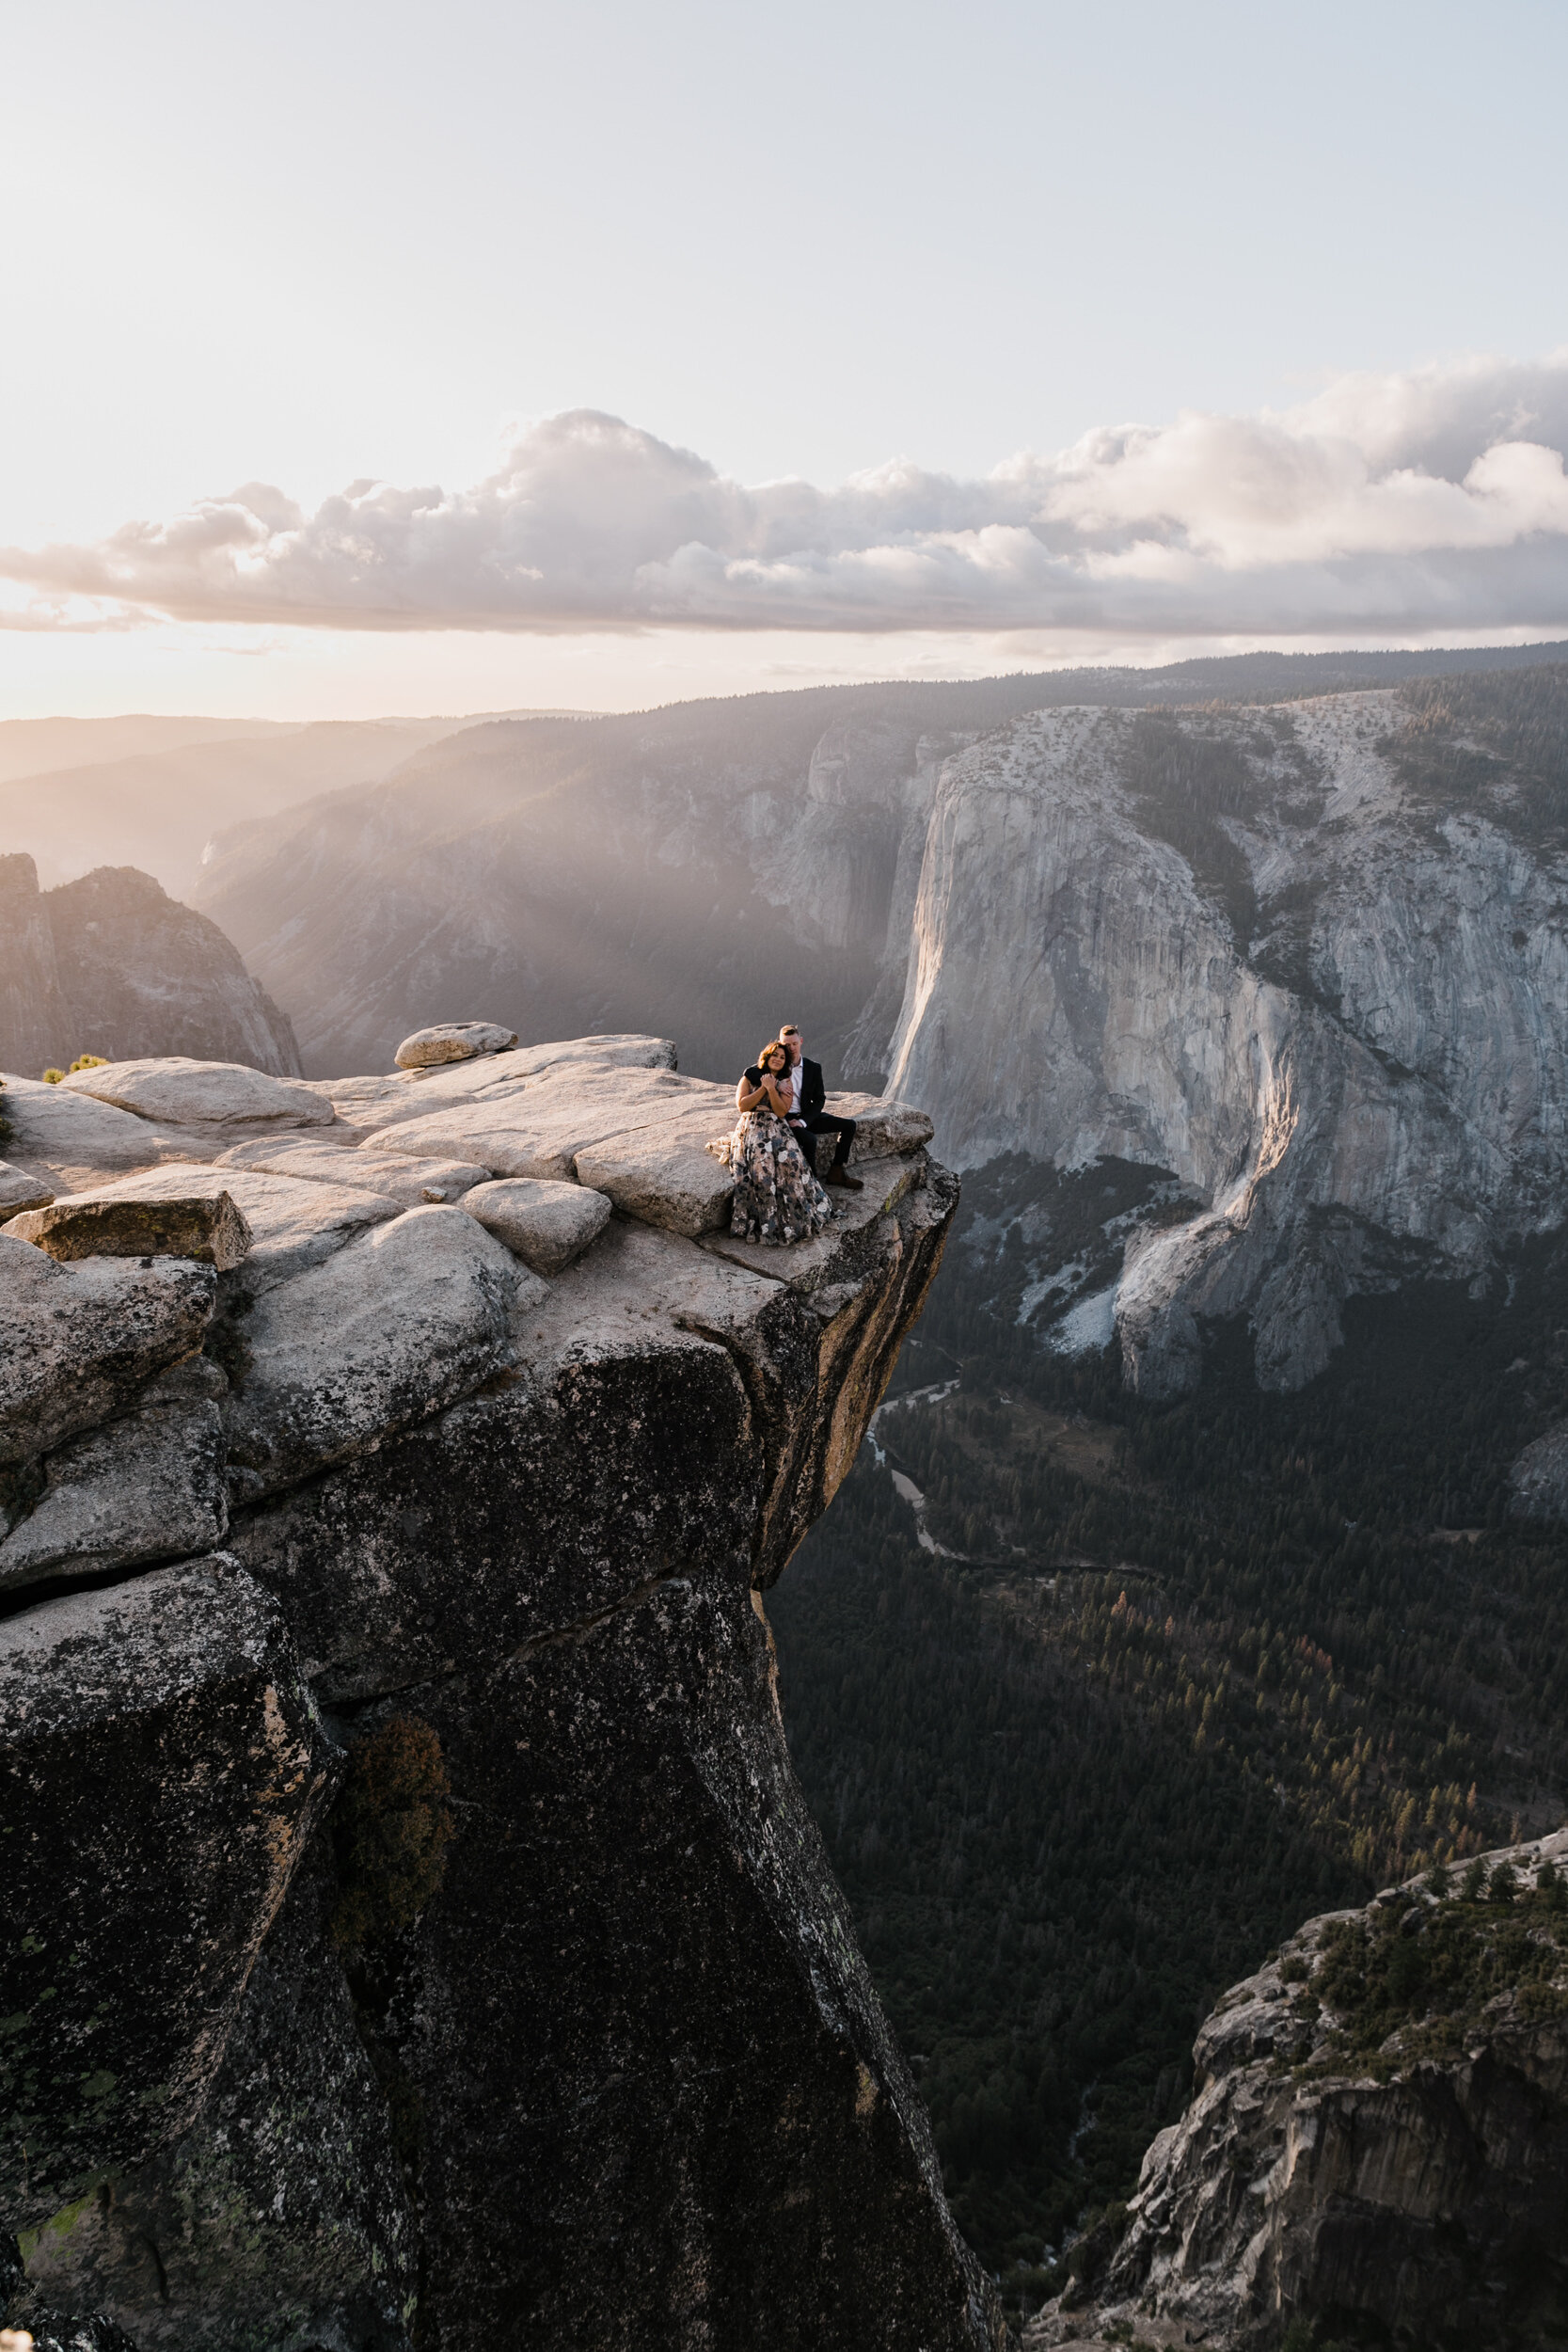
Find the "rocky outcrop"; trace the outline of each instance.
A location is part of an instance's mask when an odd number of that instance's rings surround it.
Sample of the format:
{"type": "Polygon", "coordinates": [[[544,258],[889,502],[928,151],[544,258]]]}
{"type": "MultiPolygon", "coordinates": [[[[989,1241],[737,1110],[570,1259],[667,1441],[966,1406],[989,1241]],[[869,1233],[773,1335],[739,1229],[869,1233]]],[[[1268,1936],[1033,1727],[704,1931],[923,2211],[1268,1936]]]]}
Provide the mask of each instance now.
{"type": "Polygon", "coordinates": [[[250,1249],[251,1232],[229,1194],[220,1192],[159,1200],[104,1195],[57,1198],[45,1206],[11,1216],[7,1225],[12,1237],[30,1243],[59,1262],[70,1263],[87,1257],[175,1257],[188,1259],[226,1271],[241,1263],[250,1249]]]}
{"type": "Polygon", "coordinates": [[[83,1054],[125,1057],[177,1055],[232,1059],[283,1076],[298,1073],[300,1060],[291,1026],[214,922],[168,898],[151,877],[132,867],[104,867],[41,894],[31,855],[0,856],[0,1065],[39,1078],[45,1067],[65,1068],[83,1054]]]}
{"type": "Polygon", "coordinates": [[[97,2177],[129,2169],[193,2121],[217,2071],[251,1968],[334,1778],[332,1752],[297,1668],[276,1601],[227,1562],[212,1559],[160,1570],[119,1588],[69,1595],[8,1618],[0,1634],[10,1915],[24,1931],[8,1954],[7,2127],[0,2149],[0,2191],[11,2230],[33,2231],[97,2177]]]}
{"type": "Polygon", "coordinates": [[[134,1401],[151,1375],[197,1352],[212,1315],[217,1278],[214,1269],[186,1260],[90,1259],[79,1264],[61,1264],[35,1247],[0,1230],[0,1277],[6,1302],[5,1344],[0,1356],[0,1463],[24,1465],[134,1401]]]}
{"type": "Polygon", "coordinates": [[[173,1056],[102,1062],[67,1074],[60,1082],[68,1091],[80,1093],[144,1119],[198,1125],[281,1125],[295,1127],[330,1123],[333,1111],[303,1085],[278,1079],[248,1066],[214,1058],[173,1056]]]}
{"type": "Polygon", "coordinates": [[[399,1069],[415,1071],[515,1048],[518,1042],[517,1032],[486,1023],[444,1023],[428,1026],[403,1040],[393,1058],[399,1069]]]}
{"type": "Polygon", "coordinates": [[[598,1237],[612,1212],[610,1197],[586,1184],[565,1184],[527,1178],[510,1178],[482,1184],[464,1193],[463,1207],[538,1275],[557,1275],[598,1237]]]}
{"type": "MultiPolygon", "coordinates": [[[[957,1194],[900,1105],[866,1124],[857,1193],[816,1241],[781,1252],[691,1230],[686,1154],[734,1119],[728,1091],[681,1082],[661,1041],[625,1038],[487,1057],[309,1096],[314,1125],[214,1123],[209,1087],[171,1068],[153,1120],[78,1093],[66,1103],[118,1152],[135,1128],[145,1163],[76,1168],[75,1200],[231,1200],[251,1237],[238,1263],[92,1257],[63,1264],[1,1232],[1,1579],[8,1913],[26,1931],[7,1964],[0,2098],[8,2122],[0,2236],[16,2232],[22,2267],[6,2317],[65,2343],[72,2327],[120,2329],[137,2352],[277,2352],[282,2345],[488,2352],[545,2344],[979,2352],[1001,2338],[990,2294],[952,2225],[922,2106],[879,2011],[783,1743],[762,1597],[843,1478],[937,1263],[957,1194]],[[460,1133],[481,1192],[530,1194],[500,1218],[357,1184],[356,1169],[427,1168],[431,1123],[460,1133]],[[528,1263],[557,1188],[595,1205],[547,1279],[528,1263]],[[641,1168],[635,1213],[610,1209],[578,1166],[610,1140],[641,1168]]],[[[15,1152],[61,1139],[24,1089],[15,1152]]]]}
{"type": "Polygon", "coordinates": [[[1557,2340],[1568,2317],[1568,1831],[1553,1836],[1481,1857],[1464,1875],[1386,1891],[1366,1910],[1310,1920],[1258,1975],[1227,1992],[1200,2031],[1194,2052],[1196,2093],[1184,2118],[1154,2139],[1130,2206],[1085,2240],[1077,2280],[1027,2330],[1030,2347],[1079,2344],[1114,2336],[1243,2352],[1276,2344],[1293,2317],[1331,2336],[1450,2352],[1498,2352],[1557,2340]]]}
{"type": "Polygon", "coordinates": [[[1558,1422],[1525,1448],[1512,1465],[1509,1472],[1510,1508],[1516,1517],[1560,1522],[1568,1520],[1568,1423],[1558,1422]]]}
{"type": "Polygon", "coordinates": [[[218,1403],[229,1386],[218,1367],[202,1355],[176,1363],[140,1390],[131,1408],[54,1451],[32,1479],[18,1479],[16,1502],[30,1502],[0,1543],[0,1590],[207,1551],[222,1541],[228,1523],[224,1432],[218,1403]]]}

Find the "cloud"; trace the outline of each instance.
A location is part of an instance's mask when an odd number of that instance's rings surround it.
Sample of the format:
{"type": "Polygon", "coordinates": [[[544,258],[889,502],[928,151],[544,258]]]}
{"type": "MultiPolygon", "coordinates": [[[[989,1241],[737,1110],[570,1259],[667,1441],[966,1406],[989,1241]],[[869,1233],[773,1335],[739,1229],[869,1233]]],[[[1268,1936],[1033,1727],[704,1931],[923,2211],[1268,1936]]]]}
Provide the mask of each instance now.
{"type": "Polygon", "coordinates": [[[902,458],[826,491],[797,480],[743,486],[701,458],[606,414],[574,411],[522,428],[496,473],[462,493],[358,481],[308,516],[277,488],[256,483],[162,522],[131,522],[96,545],[0,550],[0,574],[29,596],[27,627],[121,626],[132,616],[350,628],[533,631],[666,628],[832,631],[1039,629],[1187,637],[1568,628],[1568,353],[1530,366],[1477,358],[1402,374],[1345,376],[1296,408],[1238,416],[1185,410],[1165,425],[1099,428],[1051,458],[1022,453],[977,482],[931,473],[902,458]]]}

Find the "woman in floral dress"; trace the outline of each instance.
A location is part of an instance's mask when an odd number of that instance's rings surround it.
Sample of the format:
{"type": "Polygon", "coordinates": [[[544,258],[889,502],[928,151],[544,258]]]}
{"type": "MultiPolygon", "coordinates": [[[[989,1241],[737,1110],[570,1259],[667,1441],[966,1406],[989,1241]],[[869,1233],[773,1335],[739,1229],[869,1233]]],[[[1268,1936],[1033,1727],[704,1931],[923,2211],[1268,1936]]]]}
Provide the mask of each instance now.
{"type": "Polygon", "coordinates": [[[728,1165],[736,1180],[731,1231],[737,1237],[766,1244],[789,1245],[821,1233],[833,1213],[832,1203],[800,1152],[785,1120],[789,1102],[781,1090],[789,1071],[788,1050],[775,1040],[762,1049],[756,1065],[747,1069],[736,1089],[736,1107],[741,1114],[729,1140],[728,1165]]]}

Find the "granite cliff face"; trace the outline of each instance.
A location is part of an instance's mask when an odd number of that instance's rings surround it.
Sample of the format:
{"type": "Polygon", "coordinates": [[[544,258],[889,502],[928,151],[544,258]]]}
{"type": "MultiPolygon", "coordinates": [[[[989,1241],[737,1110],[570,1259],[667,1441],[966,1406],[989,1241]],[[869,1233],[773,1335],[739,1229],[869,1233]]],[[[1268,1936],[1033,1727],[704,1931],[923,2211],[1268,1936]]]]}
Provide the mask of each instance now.
{"type": "Polygon", "coordinates": [[[820,1240],[783,1253],[728,1237],[726,1171],[704,1146],[733,1120],[728,1091],[680,1077],[661,1041],[628,1035],[515,1051],[327,1088],[171,1060],[111,1065],[55,1088],[8,1082],[11,1162],[40,1201],[0,1231],[0,1645],[8,1887],[0,2232],[18,2238],[8,2324],[122,2352],[499,2352],[522,2345],[982,2347],[1001,2341],[988,2290],[952,2226],[921,2104],[885,2026],[784,1748],[762,1597],[843,1477],[938,1262],[957,1187],[925,1154],[918,1114],[867,1104],[856,1165],[864,1181],[820,1240]],[[557,1196],[593,1192],[600,1207],[564,1246],[557,1196]],[[541,1233],[557,1256],[547,1281],[529,1263],[541,1233]]]}
{"type": "Polygon", "coordinates": [[[719,1077],[738,1070],[787,1012],[848,1079],[880,1084],[904,988],[911,917],[936,779],[946,755],[1030,710],[1087,700],[1136,709],[1155,701],[1407,675],[1426,660],[1515,661],[1508,651],[1469,656],[1266,657],[1178,664],[1165,671],[1093,671],[932,684],[830,688],[684,704],[635,714],[515,719],[470,725],[415,754],[389,774],[240,823],[220,818],[194,894],[296,1021],[307,1068],[323,1075],[385,1064],[399,1038],[436,1009],[451,1014],[481,1001],[525,1036],[635,1026],[652,1003],[681,1041],[684,1065],[719,1077]]]}
{"type": "Polygon", "coordinates": [[[214,922],[170,898],[152,878],[131,867],[103,867],[41,894],[31,855],[0,856],[0,1066],[38,1078],[45,1067],[64,1067],[83,1053],[124,1058],[150,1054],[229,1057],[280,1075],[297,1074],[300,1065],[292,1027],[214,922]]]}
{"type": "Polygon", "coordinates": [[[1132,1232],[1113,1309],[1127,1379],[1155,1397],[1179,1391],[1199,1376],[1206,1319],[1246,1318],[1263,1387],[1294,1388],[1323,1371],[1339,1339],[1342,1302],[1418,1276],[1502,1288],[1510,1246],[1559,1224],[1568,1147],[1568,938],[1561,916],[1568,869],[1557,830],[1523,827],[1506,787],[1445,804],[1410,779],[1403,755],[1408,714],[1391,695],[1365,693],[1280,708],[1138,717],[1092,709],[1035,714],[948,761],[932,807],[889,1086],[930,1104],[943,1149],[963,1167],[1018,1149],[1069,1168],[1107,1153],[1172,1172],[1186,1196],[1188,1220],[1132,1232]]]}
{"type": "Polygon", "coordinates": [[[1194,2052],[1197,2091],[1186,2114],[1149,2146],[1135,2197],[1082,2241],[1071,2285],[1025,2332],[1037,2351],[1117,2339],[1239,2352],[1277,2344],[1288,2317],[1301,2315],[1329,2336],[1447,2352],[1488,2352],[1560,2341],[1568,2312],[1568,1831],[1487,1855],[1435,1893],[1431,1881],[1384,1892],[1369,1909],[1309,1920],[1257,1975],[1227,1992],[1201,2029],[1194,2052]]]}

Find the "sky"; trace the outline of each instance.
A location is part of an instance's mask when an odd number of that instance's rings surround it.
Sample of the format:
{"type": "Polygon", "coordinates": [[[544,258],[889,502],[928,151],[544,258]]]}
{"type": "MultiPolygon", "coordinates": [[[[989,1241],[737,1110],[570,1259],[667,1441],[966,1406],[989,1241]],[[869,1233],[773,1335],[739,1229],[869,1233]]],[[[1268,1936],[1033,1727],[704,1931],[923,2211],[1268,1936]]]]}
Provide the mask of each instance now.
{"type": "Polygon", "coordinates": [[[0,183],[9,231],[0,251],[0,716],[190,710],[293,718],[526,707],[613,707],[848,676],[952,675],[1275,644],[1527,642],[1568,634],[1568,153],[1557,119],[1568,60],[1568,11],[1556,5],[1083,5],[797,0],[788,11],[705,0],[237,5],[1,0],[0,183]]]}

